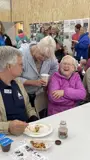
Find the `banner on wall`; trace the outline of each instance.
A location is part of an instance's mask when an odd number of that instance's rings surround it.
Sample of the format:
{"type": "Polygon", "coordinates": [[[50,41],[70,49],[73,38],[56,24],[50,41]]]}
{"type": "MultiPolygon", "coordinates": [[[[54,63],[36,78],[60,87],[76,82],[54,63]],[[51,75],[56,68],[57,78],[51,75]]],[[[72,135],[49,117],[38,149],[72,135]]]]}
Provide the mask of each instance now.
{"type": "Polygon", "coordinates": [[[83,19],[83,27],[87,30],[85,31],[89,31],[89,18],[87,19],[83,19]]]}
{"type": "Polygon", "coordinates": [[[89,18],[85,18],[87,19],[80,19],[68,20],[64,20],[64,32],[69,32],[67,31],[71,32],[75,31],[75,25],[78,24],[82,24],[80,25],[86,28],[87,28],[88,31],[89,25],[89,18]]]}
{"type": "Polygon", "coordinates": [[[89,23],[90,25],[90,19],[89,18],[86,18],[82,19],[78,19],[68,20],[64,20],[64,39],[65,39],[67,35],[71,41],[73,33],[75,33],[75,25],[77,24],[81,24],[81,26],[85,28],[88,33],[90,30],[89,26],[90,28],[89,23]]]}
{"type": "Polygon", "coordinates": [[[70,32],[75,32],[75,28],[76,22],[75,20],[71,20],[70,23],[70,32]]]}
{"type": "Polygon", "coordinates": [[[36,36],[36,35],[39,31],[40,33],[40,27],[47,24],[51,26],[54,25],[56,25],[57,26],[59,30],[59,35],[63,38],[61,39],[65,39],[68,35],[68,37],[71,42],[71,39],[74,32],[75,34],[75,25],[77,24],[81,24],[81,26],[82,26],[87,30],[85,31],[90,31],[89,25],[90,23],[89,24],[90,19],[89,18],[86,18],[82,19],[74,19],[70,20],[58,21],[43,23],[34,23],[30,24],[30,37],[33,37],[34,41],[36,36]]]}
{"type": "Polygon", "coordinates": [[[30,35],[31,33],[30,37],[33,37],[34,41],[35,39],[36,35],[39,31],[40,33],[40,27],[46,25],[50,25],[51,26],[56,25],[59,30],[59,34],[63,39],[64,27],[64,21],[53,21],[55,22],[41,23],[36,23],[30,24],[30,35]]]}
{"type": "Polygon", "coordinates": [[[65,21],[64,22],[64,32],[69,32],[70,30],[70,22],[71,21],[67,20],[65,21]]]}

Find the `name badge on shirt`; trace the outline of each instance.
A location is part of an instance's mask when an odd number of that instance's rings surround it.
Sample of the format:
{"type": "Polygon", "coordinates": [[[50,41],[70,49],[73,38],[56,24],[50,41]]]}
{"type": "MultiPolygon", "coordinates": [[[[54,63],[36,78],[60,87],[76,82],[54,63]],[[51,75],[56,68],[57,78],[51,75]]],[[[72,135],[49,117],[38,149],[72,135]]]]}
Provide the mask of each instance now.
{"type": "Polygon", "coordinates": [[[74,55],[76,58],[77,54],[77,53],[76,50],[74,55]]]}
{"type": "Polygon", "coordinates": [[[7,94],[12,94],[12,90],[10,89],[4,89],[4,93],[7,94]]]}

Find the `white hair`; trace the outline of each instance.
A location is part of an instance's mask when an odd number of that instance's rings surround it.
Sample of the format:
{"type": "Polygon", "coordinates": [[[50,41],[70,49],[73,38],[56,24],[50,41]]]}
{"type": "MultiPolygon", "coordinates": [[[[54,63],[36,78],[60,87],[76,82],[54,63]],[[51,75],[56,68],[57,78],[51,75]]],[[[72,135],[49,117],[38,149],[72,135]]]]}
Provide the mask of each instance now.
{"type": "Polygon", "coordinates": [[[1,46],[0,49],[0,71],[1,71],[6,68],[7,64],[16,64],[17,62],[17,56],[18,56],[22,57],[21,53],[18,49],[8,46],[1,46]]]}
{"type": "Polygon", "coordinates": [[[56,44],[54,40],[51,36],[46,36],[45,38],[41,39],[39,43],[37,45],[41,52],[42,54],[43,52],[46,56],[48,54],[49,57],[51,57],[55,58],[55,54],[56,44]]]}
{"type": "Polygon", "coordinates": [[[77,70],[78,64],[78,63],[75,58],[69,55],[67,55],[63,57],[60,63],[63,63],[65,59],[70,59],[70,62],[71,60],[75,68],[75,72],[77,70]]]}

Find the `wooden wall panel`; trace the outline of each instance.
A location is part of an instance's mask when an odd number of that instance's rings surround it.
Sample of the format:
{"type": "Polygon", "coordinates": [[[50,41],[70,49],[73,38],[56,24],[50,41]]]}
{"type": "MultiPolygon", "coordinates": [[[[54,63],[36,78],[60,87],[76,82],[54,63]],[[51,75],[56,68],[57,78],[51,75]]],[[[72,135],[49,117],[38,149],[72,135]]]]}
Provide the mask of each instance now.
{"type": "Polygon", "coordinates": [[[7,22],[11,20],[10,13],[10,0],[0,0],[0,20],[2,21],[6,21],[7,22]]]}
{"type": "Polygon", "coordinates": [[[6,22],[10,22],[11,18],[10,17],[10,11],[4,10],[5,11],[0,11],[0,21],[6,22]]]}
{"type": "Polygon", "coordinates": [[[46,22],[62,20],[71,19],[84,18],[88,18],[90,15],[90,7],[89,9],[90,4],[90,0],[12,0],[12,17],[13,21],[24,21],[24,27],[25,31],[29,33],[29,25],[30,23],[41,22],[46,22]]]}

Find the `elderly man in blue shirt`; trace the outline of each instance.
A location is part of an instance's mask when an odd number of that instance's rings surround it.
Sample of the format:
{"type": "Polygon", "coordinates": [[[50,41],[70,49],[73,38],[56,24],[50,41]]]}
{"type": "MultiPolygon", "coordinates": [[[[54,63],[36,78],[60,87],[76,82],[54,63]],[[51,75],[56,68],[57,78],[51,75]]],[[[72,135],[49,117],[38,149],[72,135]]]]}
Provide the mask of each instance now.
{"type": "Polygon", "coordinates": [[[0,132],[8,134],[19,135],[23,133],[25,129],[28,125],[28,122],[30,122],[38,119],[35,111],[34,108],[32,108],[29,102],[29,99],[27,94],[22,83],[18,80],[15,80],[17,77],[21,75],[22,71],[22,56],[19,50],[8,46],[6,47],[0,47],[0,132]]]}

